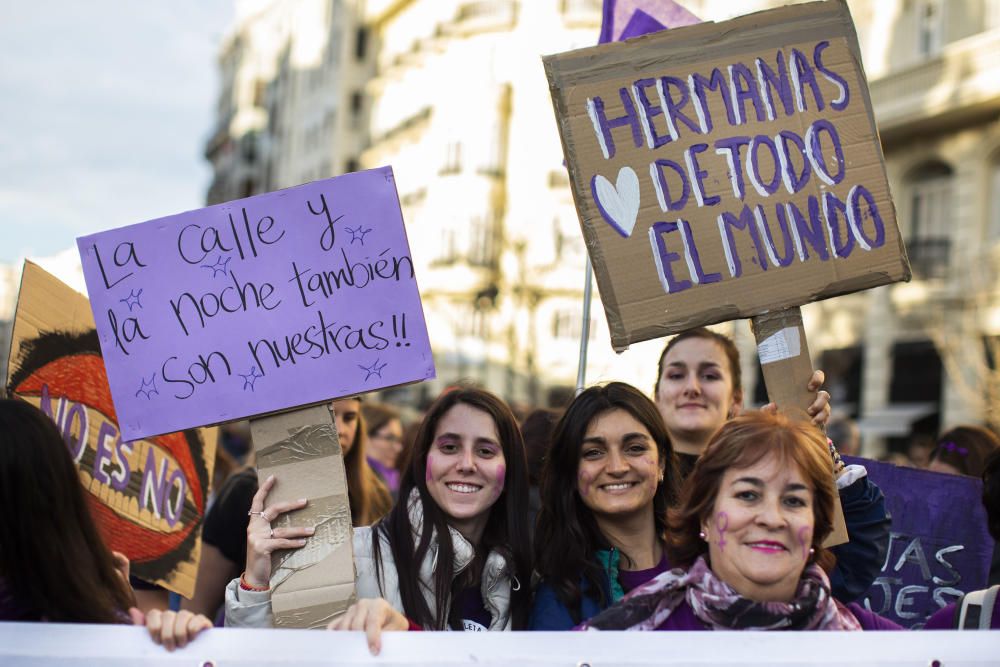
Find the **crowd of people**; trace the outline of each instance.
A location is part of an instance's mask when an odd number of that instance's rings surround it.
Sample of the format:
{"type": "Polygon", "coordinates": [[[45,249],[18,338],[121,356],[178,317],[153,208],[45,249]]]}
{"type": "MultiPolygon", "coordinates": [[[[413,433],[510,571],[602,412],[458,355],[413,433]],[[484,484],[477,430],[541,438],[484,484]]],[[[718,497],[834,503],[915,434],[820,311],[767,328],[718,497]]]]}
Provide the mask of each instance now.
{"type": "MultiPolygon", "coordinates": [[[[431,630],[889,630],[901,627],[857,604],[885,561],[891,523],[883,494],[860,465],[845,465],[824,430],[832,411],[820,371],[808,383],[816,397],[805,420],[794,420],[771,407],[744,412],[739,353],[729,338],[702,328],[674,336],[661,354],[652,400],[632,385],[616,382],[586,388],[561,411],[539,410],[519,421],[504,400],[481,388],[462,386],[445,392],[410,426],[395,408],[348,397],[331,406],[344,457],[352,519],[358,601],[328,626],[332,630],[364,630],[373,653],[379,652],[382,631],[431,630]],[[849,541],[828,549],[837,503],[841,503],[849,541]]],[[[214,623],[238,627],[271,627],[270,581],[273,552],[304,547],[314,528],[277,527],[276,519],[308,502],[272,502],[267,499],[276,479],[259,480],[251,464],[234,470],[217,491],[205,519],[196,593],[175,611],[142,601],[129,585],[127,559],[107,550],[87,510],[76,469],[52,421],[24,402],[0,401],[0,504],[22,518],[0,536],[0,620],[143,623],[168,648],[185,644],[214,623]]],[[[962,427],[944,433],[930,458],[932,470],[982,477],[990,534],[1000,540],[1000,443],[988,428],[962,427]]],[[[967,606],[954,602],[929,619],[927,628],[953,628],[967,606]]],[[[1000,628],[1000,605],[979,615],[982,625],[1000,628]]]]}

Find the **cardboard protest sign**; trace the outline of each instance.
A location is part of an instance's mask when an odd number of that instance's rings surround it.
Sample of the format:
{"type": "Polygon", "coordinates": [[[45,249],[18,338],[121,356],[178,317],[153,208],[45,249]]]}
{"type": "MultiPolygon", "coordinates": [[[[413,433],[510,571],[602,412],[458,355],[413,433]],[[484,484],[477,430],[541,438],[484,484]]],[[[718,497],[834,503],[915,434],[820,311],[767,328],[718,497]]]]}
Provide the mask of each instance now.
{"type": "Polygon", "coordinates": [[[605,308],[614,349],[699,326],[763,313],[910,278],[910,272],[895,218],[854,27],[846,3],[839,0],[786,7],[726,21],[680,27],[634,39],[550,56],[544,59],[577,209],[605,308]]]}
{"type": "Polygon", "coordinates": [[[311,526],[317,531],[302,549],[277,551],[272,555],[271,604],[275,627],[304,628],[323,628],[355,601],[353,555],[353,532],[345,467],[340,444],[329,407],[320,405],[297,411],[251,420],[252,436],[257,456],[259,479],[264,480],[273,474],[278,481],[268,497],[268,505],[307,497],[310,501],[305,508],[283,515],[271,524],[273,528],[311,526]]]}
{"type": "Polygon", "coordinates": [[[434,377],[434,366],[392,172],[388,167],[328,179],[96,234],[77,239],[111,387],[124,438],[137,438],[182,428],[229,421],[434,377]]]}
{"type": "Polygon", "coordinates": [[[135,440],[124,439],[120,433],[89,303],[85,298],[31,262],[25,263],[12,334],[8,388],[13,395],[37,406],[56,422],[78,467],[91,509],[108,546],[129,556],[132,574],[188,597],[193,595],[201,545],[201,527],[215,461],[216,435],[205,431],[188,431],[135,440]]]}
{"type": "Polygon", "coordinates": [[[986,527],[986,514],[981,502],[982,482],[972,477],[944,474],[851,457],[844,457],[846,463],[861,463],[867,468],[870,479],[883,490],[892,520],[889,548],[880,574],[861,602],[869,609],[908,628],[922,627],[928,617],[963,594],[986,587],[994,545],[986,527]]]}

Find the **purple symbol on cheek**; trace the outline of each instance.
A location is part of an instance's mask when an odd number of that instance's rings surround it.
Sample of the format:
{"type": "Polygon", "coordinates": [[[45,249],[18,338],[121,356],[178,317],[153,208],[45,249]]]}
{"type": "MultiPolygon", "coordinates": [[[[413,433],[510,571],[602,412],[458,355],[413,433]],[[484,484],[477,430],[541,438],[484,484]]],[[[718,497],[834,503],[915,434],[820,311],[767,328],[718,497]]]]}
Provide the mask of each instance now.
{"type": "Polygon", "coordinates": [[[811,528],[807,526],[802,526],[798,532],[798,537],[802,551],[803,556],[803,560],[807,560],[809,555],[808,544],[811,537],[811,528]]]}
{"type": "Polygon", "coordinates": [[[504,465],[499,465],[497,468],[495,492],[495,497],[499,497],[502,493],[504,489],[505,483],[505,477],[506,469],[504,465]]]}
{"type": "Polygon", "coordinates": [[[725,533],[729,526],[729,518],[727,512],[718,512],[716,520],[716,524],[718,535],[718,545],[720,550],[724,550],[726,544],[725,533]]]}
{"type": "Polygon", "coordinates": [[[585,471],[580,471],[578,477],[578,488],[582,496],[587,496],[589,493],[589,488],[591,480],[591,476],[585,471]]]}
{"type": "Polygon", "coordinates": [[[428,483],[432,481],[432,464],[430,455],[428,455],[425,464],[425,481],[428,483]]]}

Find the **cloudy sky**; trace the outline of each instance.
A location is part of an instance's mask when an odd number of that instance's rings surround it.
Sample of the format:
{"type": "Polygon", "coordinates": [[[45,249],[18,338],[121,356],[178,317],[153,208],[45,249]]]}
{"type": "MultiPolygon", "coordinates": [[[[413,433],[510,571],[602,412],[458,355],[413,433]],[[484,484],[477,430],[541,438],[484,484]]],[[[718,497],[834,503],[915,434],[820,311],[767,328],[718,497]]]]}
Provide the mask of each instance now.
{"type": "Polygon", "coordinates": [[[211,128],[218,81],[216,54],[234,18],[233,0],[87,0],[0,0],[0,235],[0,265],[25,257],[50,255],[74,246],[76,236],[201,207],[211,173],[201,153],[211,128]]]}

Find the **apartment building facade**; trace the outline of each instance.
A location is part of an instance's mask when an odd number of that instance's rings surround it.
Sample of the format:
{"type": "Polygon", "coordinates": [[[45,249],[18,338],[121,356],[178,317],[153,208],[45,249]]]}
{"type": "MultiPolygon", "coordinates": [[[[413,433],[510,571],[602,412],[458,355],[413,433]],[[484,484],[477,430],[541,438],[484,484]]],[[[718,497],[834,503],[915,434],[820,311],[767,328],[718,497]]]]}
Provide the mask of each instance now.
{"type": "MultiPolygon", "coordinates": [[[[205,151],[216,168],[210,203],[354,170],[390,164],[394,169],[440,378],[420,389],[424,398],[462,377],[480,382],[516,401],[546,403],[551,389],[575,384],[581,332],[585,253],[567,180],[540,55],[594,44],[600,27],[599,0],[371,0],[357,4],[341,0],[278,0],[249,4],[219,60],[224,72],[218,129],[205,151]]],[[[997,241],[1000,237],[1000,11],[999,0],[849,0],[858,30],[899,223],[914,270],[914,281],[805,306],[804,315],[815,364],[827,370],[836,410],[861,420],[868,455],[889,445],[903,447],[907,434],[992,418],[991,342],[1000,327],[996,298],[997,241]]],[[[621,378],[649,391],[661,341],[640,344],[619,357],[612,352],[597,291],[590,318],[588,382],[621,378]]],[[[748,404],[764,402],[752,337],[744,321],[723,326],[743,349],[748,404]]],[[[765,1],[739,4],[707,0],[684,3],[706,21],[786,3],[765,1]]]]}

